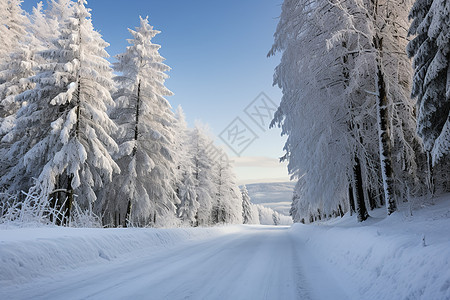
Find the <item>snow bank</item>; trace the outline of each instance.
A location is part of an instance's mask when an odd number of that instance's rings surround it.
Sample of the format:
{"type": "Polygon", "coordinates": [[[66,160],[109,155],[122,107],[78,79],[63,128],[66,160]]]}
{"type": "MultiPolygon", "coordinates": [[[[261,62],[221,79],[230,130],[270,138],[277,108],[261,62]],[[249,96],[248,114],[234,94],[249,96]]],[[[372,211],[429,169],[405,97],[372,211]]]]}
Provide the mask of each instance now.
{"type": "Polygon", "coordinates": [[[44,276],[61,271],[69,271],[85,265],[106,263],[112,260],[124,260],[135,255],[140,251],[160,251],[170,247],[196,240],[218,237],[239,230],[239,226],[226,226],[210,228],[162,229],[140,228],[116,229],[84,229],[57,227],[27,228],[18,229],[0,230],[0,286],[26,282],[33,278],[44,276]]]}
{"type": "Polygon", "coordinates": [[[362,224],[357,224],[355,217],[346,216],[341,219],[310,225],[295,224],[291,230],[293,237],[303,244],[308,251],[336,281],[357,299],[450,299],[450,194],[425,209],[413,211],[413,215],[407,216],[405,212],[398,212],[388,218],[376,217],[384,213],[384,209],[373,212],[374,216],[362,224]]]}

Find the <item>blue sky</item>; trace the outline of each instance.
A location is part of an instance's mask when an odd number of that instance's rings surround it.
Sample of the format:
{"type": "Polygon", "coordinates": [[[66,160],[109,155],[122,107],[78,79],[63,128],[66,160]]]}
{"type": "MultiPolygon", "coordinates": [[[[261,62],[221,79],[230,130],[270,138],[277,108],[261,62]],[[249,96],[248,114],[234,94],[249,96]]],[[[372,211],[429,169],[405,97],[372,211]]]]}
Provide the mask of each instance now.
{"type": "MultiPolygon", "coordinates": [[[[257,181],[288,180],[286,167],[277,163],[277,158],[283,155],[284,138],[280,137],[280,129],[262,130],[244,113],[244,109],[263,91],[277,106],[281,100],[281,91],[276,87],[272,87],[273,70],[279,61],[278,57],[266,58],[267,53],[270,49],[281,9],[281,0],[212,1],[198,0],[189,1],[159,0],[148,0],[144,1],[132,0],[125,1],[92,0],[87,3],[92,10],[93,24],[111,46],[106,49],[113,56],[124,51],[127,44],[126,39],[130,38],[127,28],[133,28],[139,25],[139,15],[144,17],[148,15],[150,24],[162,32],[153,40],[162,46],[160,52],[166,59],[166,64],[172,67],[165,85],[176,94],[168,99],[174,108],[180,104],[185,111],[188,123],[192,126],[196,119],[208,124],[213,134],[217,137],[237,116],[259,137],[238,156],[232,158],[236,163],[236,171],[240,183],[257,181]]],[[[39,1],[25,0],[22,7],[28,12],[39,1]]],[[[232,150],[228,150],[230,156],[235,156],[232,150]]],[[[218,145],[224,143],[217,138],[218,145]]]]}

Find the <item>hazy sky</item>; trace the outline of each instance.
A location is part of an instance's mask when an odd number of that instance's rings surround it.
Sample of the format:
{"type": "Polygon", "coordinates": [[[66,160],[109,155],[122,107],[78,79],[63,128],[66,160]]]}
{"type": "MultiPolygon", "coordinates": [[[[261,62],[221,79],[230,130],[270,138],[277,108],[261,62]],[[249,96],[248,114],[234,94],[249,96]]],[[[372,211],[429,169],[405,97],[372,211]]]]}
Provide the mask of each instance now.
{"type": "MultiPolygon", "coordinates": [[[[288,180],[286,166],[278,163],[278,157],[283,155],[284,138],[280,137],[280,129],[268,129],[269,116],[272,112],[273,102],[277,107],[281,98],[281,91],[276,87],[272,87],[273,70],[279,61],[278,57],[266,58],[267,53],[270,49],[281,9],[281,0],[210,1],[202,0],[183,1],[165,0],[126,1],[112,0],[90,0],[87,5],[92,9],[93,22],[95,27],[111,45],[107,50],[112,56],[125,51],[127,44],[126,39],[130,38],[127,28],[133,28],[139,25],[139,14],[143,17],[148,15],[150,24],[162,32],[153,40],[162,46],[160,52],[166,59],[166,64],[172,67],[166,85],[175,95],[168,98],[173,107],[182,106],[190,127],[197,120],[208,124],[218,143],[225,145],[224,140],[232,147],[225,146],[236,165],[236,171],[240,184],[258,181],[288,180]],[[258,98],[262,91],[265,95],[258,98]]],[[[39,1],[33,0],[24,0],[23,8],[28,11],[39,1]]]]}

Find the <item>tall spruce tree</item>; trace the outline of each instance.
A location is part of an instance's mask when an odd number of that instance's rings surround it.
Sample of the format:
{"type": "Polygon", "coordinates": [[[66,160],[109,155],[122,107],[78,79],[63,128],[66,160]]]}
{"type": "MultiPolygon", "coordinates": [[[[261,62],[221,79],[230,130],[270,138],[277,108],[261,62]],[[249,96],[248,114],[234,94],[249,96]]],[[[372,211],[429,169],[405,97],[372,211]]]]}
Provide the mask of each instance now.
{"type": "Polygon", "coordinates": [[[117,151],[117,145],[110,135],[117,128],[107,114],[107,106],[114,105],[110,92],[113,87],[112,71],[106,58],[108,55],[104,48],[108,45],[94,29],[92,24],[90,10],[85,7],[86,0],[79,0],[74,6],[72,16],[66,20],[59,39],[54,42],[55,49],[41,52],[46,61],[38,67],[39,71],[31,80],[37,85],[33,90],[26,91],[17,97],[29,103],[20,109],[17,115],[17,123],[13,131],[8,134],[14,142],[10,150],[10,157],[17,157],[18,161],[8,176],[4,176],[3,180],[10,178],[19,181],[33,177],[37,178],[36,185],[40,191],[42,199],[57,198],[60,204],[65,199],[65,223],[69,222],[72,205],[75,195],[82,207],[89,207],[97,198],[96,192],[104,187],[104,183],[110,181],[113,173],[121,171],[109,154],[117,151]]]}
{"type": "Polygon", "coordinates": [[[173,185],[175,174],[174,145],[174,127],[175,119],[170,106],[165,97],[173,94],[164,86],[164,81],[169,76],[165,73],[171,69],[163,63],[164,59],[158,52],[160,46],[152,43],[152,39],[159,32],[149,25],[148,19],[140,18],[140,26],[134,30],[128,29],[133,38],[129,40],[130,45],[126,52],[117,56],[118,62],[114,64],[114,70],[122,74],[114,78],[119,88],[115,96],[116,106],[112,112],[112,116],[120,126],[116,138],[120,146],[120,150],[117,161],[122,171],[120,175],[115,176],[111,191],[107,198],[111,201],[108,205],[111,212],[121,216],[120,224],[124,224],[125,219],[141,225],[154,224],[163,224],[166,215],[171,214],[175,216],[176,206],[179,202],[173,185]]]}

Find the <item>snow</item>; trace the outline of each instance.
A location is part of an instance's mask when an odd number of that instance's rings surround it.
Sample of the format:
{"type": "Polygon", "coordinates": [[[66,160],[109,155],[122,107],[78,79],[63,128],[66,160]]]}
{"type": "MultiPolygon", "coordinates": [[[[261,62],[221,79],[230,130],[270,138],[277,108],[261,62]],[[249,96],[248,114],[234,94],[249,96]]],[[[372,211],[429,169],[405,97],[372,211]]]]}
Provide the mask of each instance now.
{"type": "Polygon", "coordinates": [[[450,299],[450,231],[450,194],[436,200],[436,204],[413,212],[412,216],[407,214],[407,206],[385,219],[385,209],[370,212],[374,216],[358,227],[356,217],[347,215],[341,219],[336,219],[310,226],[298,224],[294,225],[292,230],[299,239],[314,256],[313,261],[320,261],[322,266],[337,282],[339,286],[345,286],[345,290],[350,292],[354,299],[450,299]]]}
{"type": "Polygon", "coordinates": [[[373,211],[370,220],[360,224],[353,215],[308,225],[278,226],[238,225],[207,228],[192,228],[156,229],[152,228],[92,229],[80,229],[56,227],[28,228],[1,228],[0,233],[0,293],[4,299],[133,299],[366,299],[450,299],[450,194],[421,209],[412,211],[412,217],[406,207],[386,218],[384,209],[373,211]]]}

